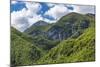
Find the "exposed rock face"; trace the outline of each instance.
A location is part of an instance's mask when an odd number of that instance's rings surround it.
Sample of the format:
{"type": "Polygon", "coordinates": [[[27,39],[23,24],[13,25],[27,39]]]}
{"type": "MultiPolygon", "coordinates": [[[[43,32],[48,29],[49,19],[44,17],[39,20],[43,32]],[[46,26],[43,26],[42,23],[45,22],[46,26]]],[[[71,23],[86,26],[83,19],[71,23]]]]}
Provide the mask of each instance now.
{"type": "Polygon", "coordinates": [[[69,22],[65,22],[65,24],[61,27],[55,25],[55,26],[51,28],[48,32],[48,37],[51,39],[56,40],[54,39],[62,40],[67,38],[73,35],[74,34],[79,35],[81,33],[79,33],[81,30],[82,29],[88,28],[89,26],[89,22],[83,21],[78,25],[80,26],[73,24],[72,24],[69,22]]]}
{"type": "MultiPolygon", "coordinates": [[[[47,26],[46,29],[48,26],[47,27],[48,23],[43,21],[39,21],[32,25],[32,27],[30,27],[31,31],[27,34],[29,34],[33,36],[39,36],[37,35],[47,36],[49,39],[54,40],[61,40],[66,39],[70,37],[78,37],[84,30],[90,26],[90,24],[92,24],[91,20],[89,20],[93,18],[93,15],[89,14],[90,15],[84,15],[76,13],[72,13],[70,14],[69,14],[63,17],[58,21],[51,26],[47,31],[44,31],[44,29],[41,30],[41,28],[47,26]]],[[[28,28],[27,30],[29,30],[28,28]]]]}

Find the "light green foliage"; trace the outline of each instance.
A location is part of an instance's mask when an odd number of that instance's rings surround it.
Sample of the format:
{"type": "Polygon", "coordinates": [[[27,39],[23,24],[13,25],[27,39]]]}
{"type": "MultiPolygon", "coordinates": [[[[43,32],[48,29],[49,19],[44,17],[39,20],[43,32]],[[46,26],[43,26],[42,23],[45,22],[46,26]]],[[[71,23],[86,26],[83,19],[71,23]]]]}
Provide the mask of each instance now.
{"type": "Polygon", "coordinates": [[[22,33],[18,31],[12,27],[11,28],[11,64],[12,66],[27,65],[45,64],[50,64],[63,63],[80,62],[95,61],[95,16],[88,14],[84,15],[76,13],[71,13],[67,15],[62,17],[60,20],[53,24],[49,24],[45,26],[37,26],[35,27],[33,26],[27,29],[26,31],[22,33]],[[46,33],[47,32],[52,29],[53,30],[59,31],[60,29],[62,34],[63,32],[70,36],[63,38],[65,39],[59,40],[54,40],[48,38],[45,34],[41,34],[34,36],[28,33],[30,33],[34,31],[34,30],[41,31],[46,33]],[[71,33],[69,32],[72,31],[71,33]]]}
{"type": "Polygon", "coordinates": [[[48,31],[49,27],[50,29],[53,24],[49,24],[45,26],[32,26],[25,30],[24,32],[28,34],[35,30],[44,32],[48,31]]]}
{"type": "Polygon", "coordinates": [[[90,28],[86,30],[81,36],[76,39],[70,39],[62,41],[62,42],[55,47],[50,50],[49,53],[42,57],[37,63],[40,64],[44,64],[59,63],[63,63],[68,62],[66,63],[75,62],[79,62],[94,61],[95,59],[95,36],[94,32],[95,34],[94,28],[90,28]]]}
{"type": "Polygon", "coordinates": [[[12,29],[11,34],[11,66],[25,65],[29,65],[32,64],[37,60],[43,55],[42,50],[41,50],[33,44],[29,42],[25,39],[18,35],[14,32],[12,31],[16,31],[17,33],[21,33],[20,32],[12,28],[10,29],[12,29]]]}

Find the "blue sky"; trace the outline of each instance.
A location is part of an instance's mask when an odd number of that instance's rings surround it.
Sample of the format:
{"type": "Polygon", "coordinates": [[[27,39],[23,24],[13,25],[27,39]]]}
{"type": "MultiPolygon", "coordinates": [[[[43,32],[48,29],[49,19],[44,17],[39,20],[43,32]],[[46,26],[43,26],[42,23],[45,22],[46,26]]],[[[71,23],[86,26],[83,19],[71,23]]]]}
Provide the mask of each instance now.
{"type": "Polygon", "coordinates": [[[11,4],[11,12],[15,11],[19,11],[23,9],[24,8],[26,8],[25,3],[21,2],[18,2],[14,4],[11,4]]]}
{"type": "Polygon", "coordinates": [[[11,25],[20,31],[23,31],[29,27],[33,24],[40,20],[41,20],[45,21],[49,23],[53,23],[57,21],[63,16],[71,12],[75,12],[84,14],[87,13],[95,13],[94,10],[94,6],[86,6],[76,5],[60,4],[51,3],[47,3],[39,2],[41,3],[33,2],[27,2],[15,1],[11,1],[11,25]]]}
{"type": "MultiPolygon", "coordinates": [[[[50,10],[49,9],[54,7],[55,6],[50,7],[49,5],[48,7],[48,3],[45,3],[41,2],[40,5],[41,5],[41,9],[37,12],[37,14],[42,16],[44,18],[51,20],[55,20],[52,16],[48,15],[44,15],[46,11],[50,10]]],[[[14,11],[19,11],[23,9],[24,8],[26,8],[27,10],[27,8],[24,2],[17,1],[15,4],[11,4],[11,13],[14,11]]],[[[67,9],[71,10],[75,9],[71,6],[67,6],[65,5],[67,9]]]]}

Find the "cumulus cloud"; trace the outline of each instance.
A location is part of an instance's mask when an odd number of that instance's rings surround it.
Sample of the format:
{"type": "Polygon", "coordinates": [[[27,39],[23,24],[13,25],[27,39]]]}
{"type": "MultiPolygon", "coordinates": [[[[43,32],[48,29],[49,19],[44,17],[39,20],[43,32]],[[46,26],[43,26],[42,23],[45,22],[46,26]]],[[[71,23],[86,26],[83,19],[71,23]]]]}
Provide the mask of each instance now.
{"type": "Polygon", "coordinates": [[[93,6],[79,6],[80,9],[79,12],[84,14],[89,13],[95,14],[95,9],[94,11],[95,7],[93,6]]]}
{"type": "Polygon", "coordinates": [[[52,7],[56,5],[57,4],[50,3],[46,4],[49,6],[47,7],[52,7]]]}
{"type": "Polygon", "coordinates": [[[74,10],[72,12],[82,13],[83,14],[90,13],[95,14],[95,6],[87,6],[77,5],[73,5],[74,10]]]}
{"type": "Polygon", "coordinates": [[[39,3],[33,3],[33,2],[25,2],[26,5],[26,8],[23,8],[22,10],[19,11],[14,11],[11,13],[11,25],[20,31],[23,32],[25,29],[27,29],[29,26],[31,26],[32,24],[40,19],[42,20],[42,17],[40,15],[37,15],[37,13],[41,7],[39,3]],[[27,8],[27,9],[26,9],[27,8]]]}
{"type": "Polygon", "coordinates": [[[74,12],[80,13],[83,14],[90,13],[94,14],[96,12],[94,11],[95,7],[93,6],[89,6],[77,5],[73,5],[59,4],[49,4],[51,7],[53,5],[55,7],[53,7],[44,14],[50,16],[51,16],[55,19],[57,20],[63,16],[69,13],[74,12]],[[70,10],[72,9],[68,9],[68,7],[72,7],[74,9],[70,10]]]}
{"type": "MultiPolygon", "coordinates": [[[[22,32],[36,22],[40,20],[47,21],[45,22],[53,23],[60,19],[61,17],[71,12],[84,13],[82,14],[89,13],[94,13],[94,8],[96,7],[92,6],[87,6],[73,5],[58,4],[47,3],[47,4],[50,9],[46,11],[43,15],[49,16],[54,18],[54,20],[46,19],[48,18],[44,17],[40,14],[37,13],[41,10],[42,7],[40,3],[32,2],[22,2],[26,4],[25,5],[26,7],[19,11],[12,11],[11,16],[11,26],[15,27],[17,29],[22,32]],[[68,6],[73,7],[73,10],[70,10],[66,7],[70,7],[68,6]]],[[[15,4],[19,2],[13,1],[12,4],[15,4]]]]}
{"type": "Polygon", "coordinates": [[[16,11],[15,13],[15,11],[11,13],[11,25],[20,31],[22,31],[26,29],[29,25],[28,20],[25,16],[26,12],[26,9],[25,8],[20,11],[16,11]],[[24,26],[26,26],[27,24],[27,27],[24,28],[24,26]]]}
{"type": "Polygon", "coordinates": [[[41,9],[41,5],[39,3],[29,2],[25,2],[26,4],[27,9],[28,7],[27,16],[31,17],[35,14],[41,9]]]}
{"type": "Polygon", "coordinates": [[[55,19],[57,19],[61,18],[61,17],[69,12],[67,8],[63,5],[55,5],[55,6],[46,12],[45,15],[51,16],[55,19]]]}
{"type": "Polygon", "coordinates": [[[43,17],[40,15],[34,14],[32,18],[28,18],[28,19],[30,26],[36,22],[40,20],[43,20],[43,17]]]}

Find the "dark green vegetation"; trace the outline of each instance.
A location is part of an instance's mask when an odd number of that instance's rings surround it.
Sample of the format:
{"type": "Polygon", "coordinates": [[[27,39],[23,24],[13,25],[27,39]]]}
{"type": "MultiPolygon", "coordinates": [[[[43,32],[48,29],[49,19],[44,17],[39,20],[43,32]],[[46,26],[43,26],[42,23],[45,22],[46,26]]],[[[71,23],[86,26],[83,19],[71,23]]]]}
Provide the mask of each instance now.
{"type": "Polygon", "coordinates": [[[40,64],[46,64],[59,63],[63,63],[67,62],[65,63],[76,62],[81,62],[90,61],[94,61],[95,59],[95,38],[94,29],[92,28],[87,29],[84,33],[85,34],[83,34],[77,38],[75,39],[70,39],[64,40],[55,47],[50,50],[49,53],[48,53],[40,59],[37,63],[40,64]]]}
{"type": "Polygon", "coordinates": [[[28,41],[29,40],[25,38],[30,38],[26,36],[23,37],[22,33],[21,33],[15,29],[11,27],[11,66],[25,65],[35,64],[33,63],[40,58],[43,54],[43,51],[39,48],[35,46],[35,45],[28,41]]]}
{"type": "Polygon", "coordinates": [[[51,24],[49,24],[43,21],[40,21],[34,24],[29,28],[27,29],[22,33],[18,31],[12,27],[11,28],[11,65],[15,66],[24,65],[28,65],[45,64],[50,64],[63,63],[80,62],[95,61],[95,15],[91,14],[82,15],[82,14],[75,13],[71,13],[67,15],[62,17],[62,18],[55,23],[51,24]]]}

